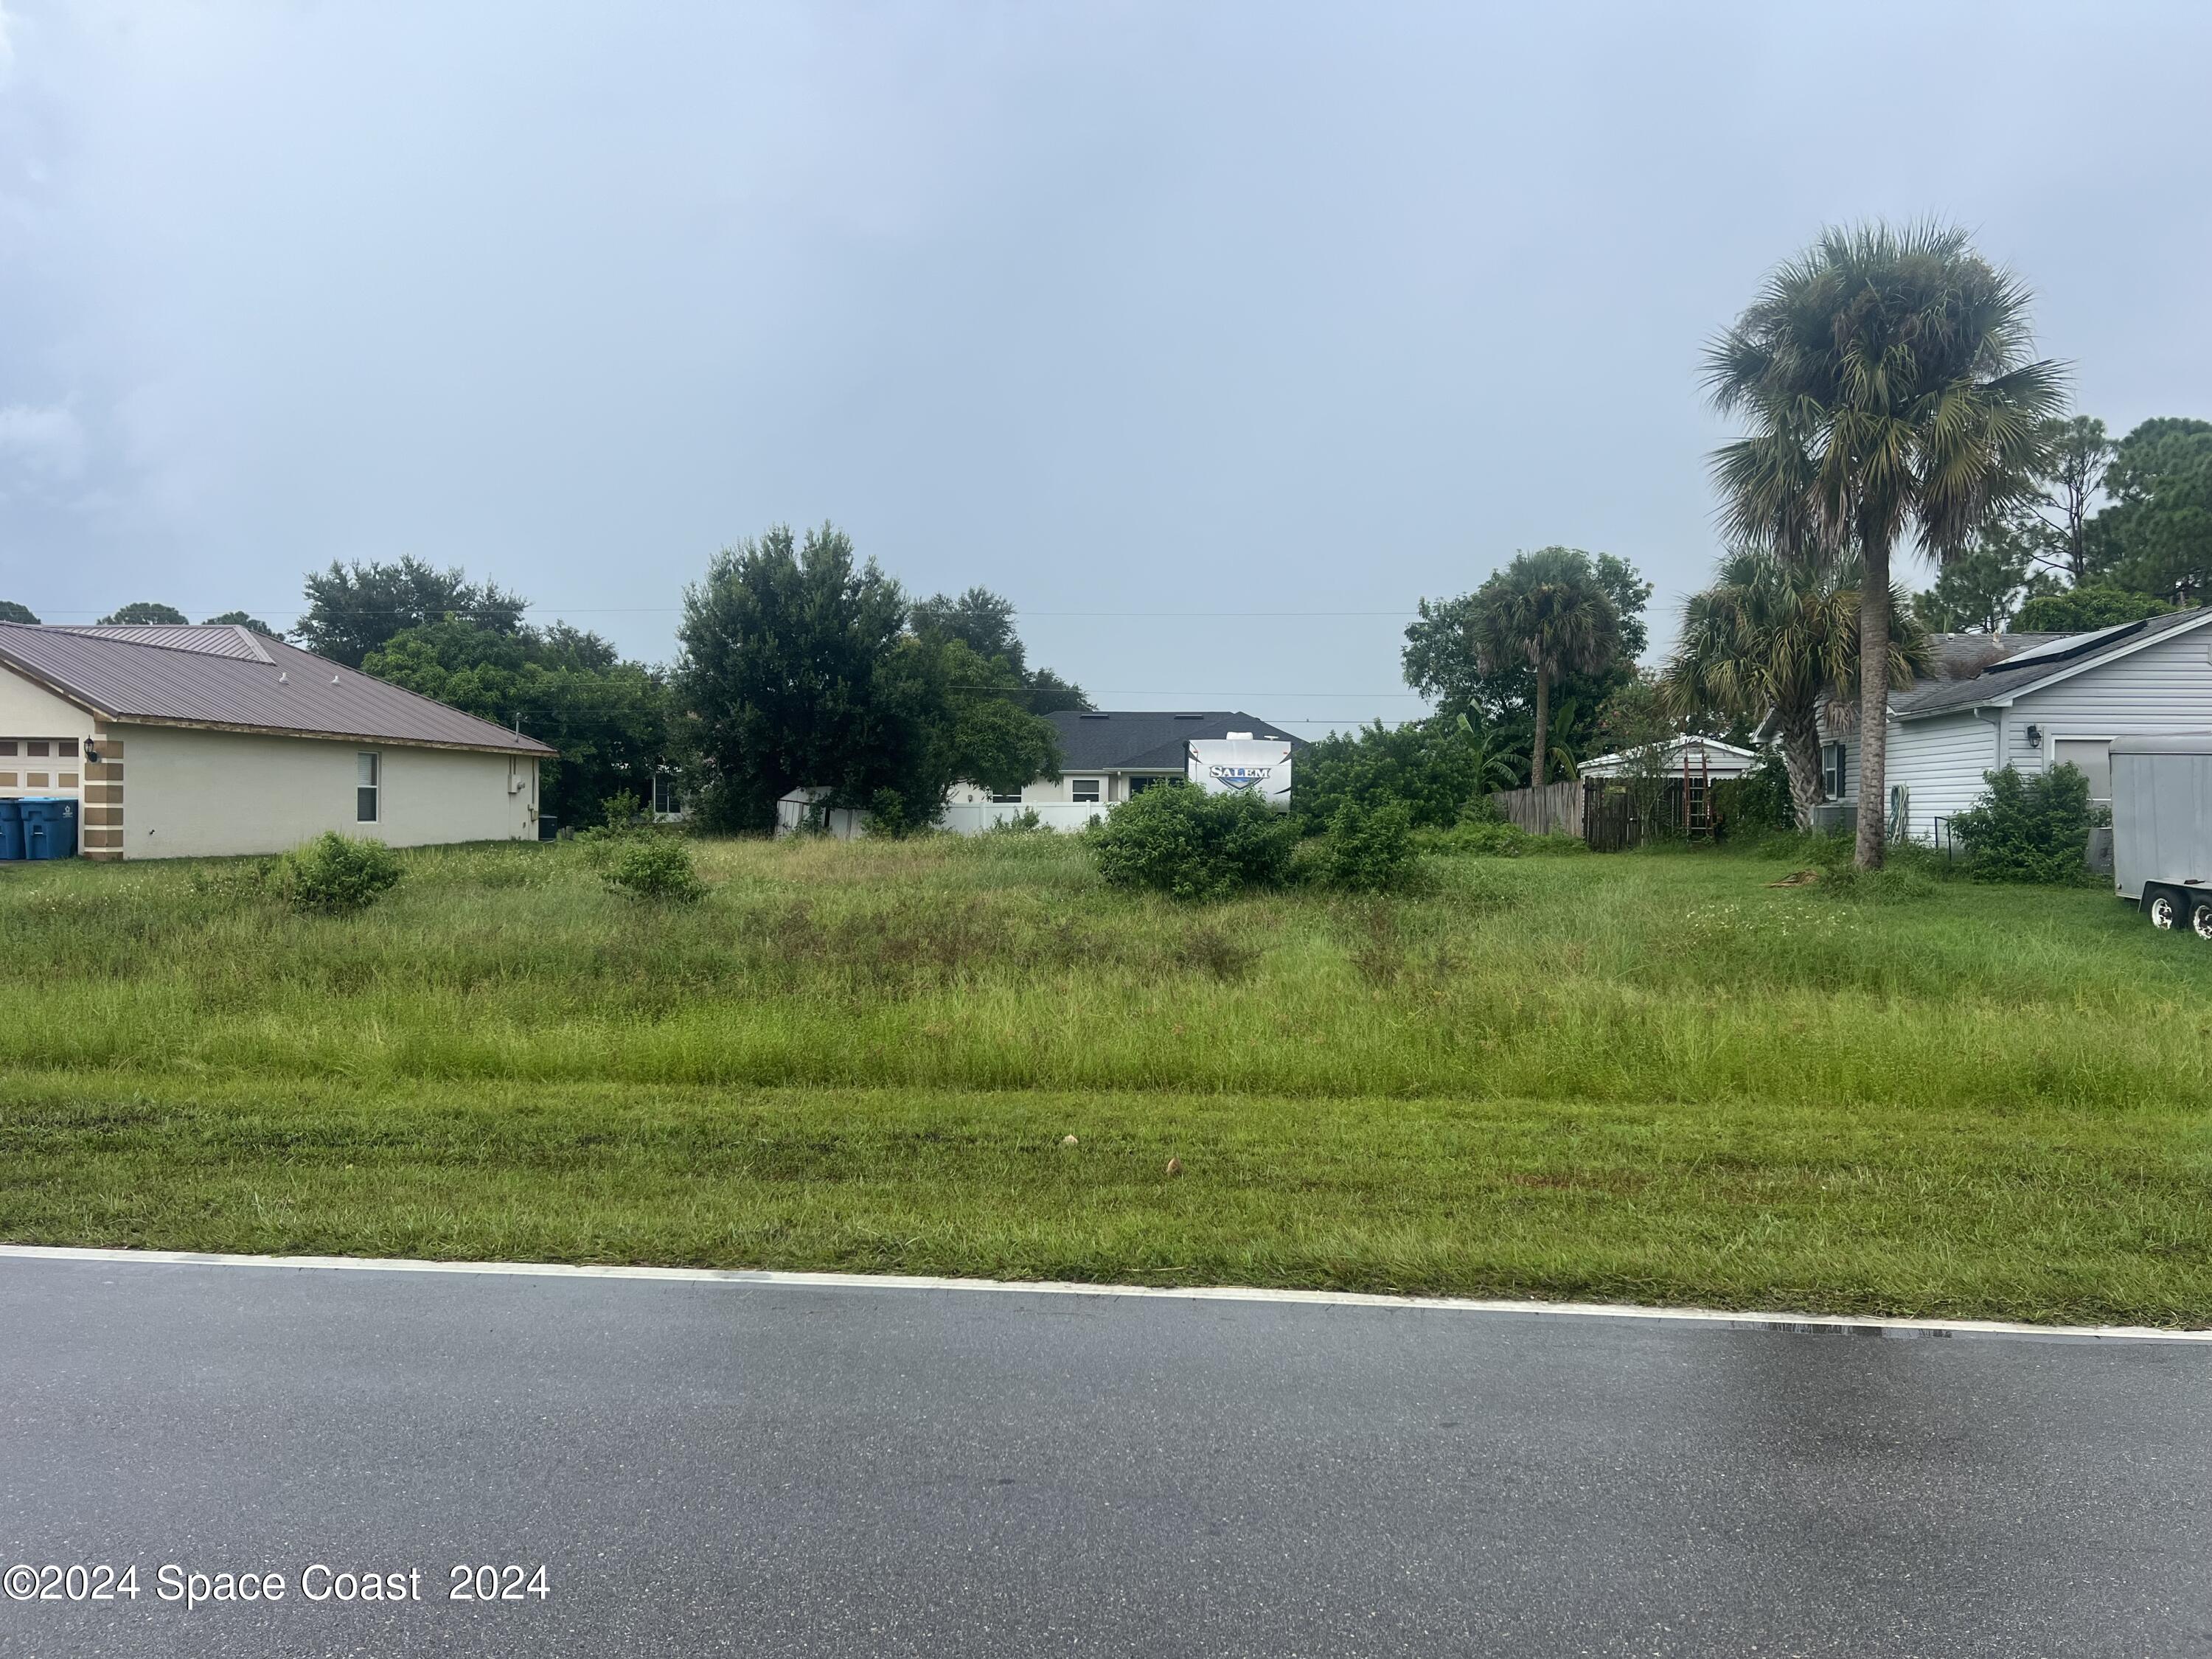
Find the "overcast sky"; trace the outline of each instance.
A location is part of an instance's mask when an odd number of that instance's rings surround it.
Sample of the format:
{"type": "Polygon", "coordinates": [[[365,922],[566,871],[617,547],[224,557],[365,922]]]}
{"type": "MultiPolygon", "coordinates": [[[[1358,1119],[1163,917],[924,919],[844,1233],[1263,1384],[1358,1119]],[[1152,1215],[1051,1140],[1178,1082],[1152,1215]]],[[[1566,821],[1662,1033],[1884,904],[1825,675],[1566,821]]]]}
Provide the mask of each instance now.
{"type": "Polygon", "coordinates": [[[1834,6],[960,3],[929,5],[52,4],[7,0],[0,69],[0,594],[69,622],[139,599],[290,622],[306,568],[410,553],[491,575],[648,660],[669,658],[681,591],[715,549],[777,521],[836,520],[915,592],[985,583],[1019,605],[1033,657],[1081,680],[1106,707],[1237,706],[1281,722],[1406,715],[1399,636],[1419,596],[1462,592],[1517,549],[1560,542],[1626,556],[1657,582],[1656,636],[1715,554],[1704,456],[1723,433],[1698,396],[1699,347],[1822,222],[1871,215],[1953,216],[2033,286],[2043,349],[2076,364],[2079,406],[2121,428],[2153,414],[2211,415],[2212,146],[2203,141],[2212,6],[1834,6]]]}

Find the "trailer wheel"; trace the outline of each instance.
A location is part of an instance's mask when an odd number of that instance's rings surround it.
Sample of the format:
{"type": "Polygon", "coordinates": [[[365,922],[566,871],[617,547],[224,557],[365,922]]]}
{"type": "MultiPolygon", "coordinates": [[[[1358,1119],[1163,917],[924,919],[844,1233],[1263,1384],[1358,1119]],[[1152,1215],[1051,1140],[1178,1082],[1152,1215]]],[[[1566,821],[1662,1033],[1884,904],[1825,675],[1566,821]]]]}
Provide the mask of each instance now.
{"type": "Polygon", "coordinates": [[[2164,890],[2157,890],[2147,895],[2143,902],[2144,910],[2154,927],[2164,931],[2171,931],[2182,925],[2186,916],[2181,901],[2172,893],[2164,890]]]}
{"type": "Polygon", "coordinates": [[[2212,903],[2200,902],[2192,908],[2190,916],[2190,924],[2197,938],[2212,943],[2212,903]]]}

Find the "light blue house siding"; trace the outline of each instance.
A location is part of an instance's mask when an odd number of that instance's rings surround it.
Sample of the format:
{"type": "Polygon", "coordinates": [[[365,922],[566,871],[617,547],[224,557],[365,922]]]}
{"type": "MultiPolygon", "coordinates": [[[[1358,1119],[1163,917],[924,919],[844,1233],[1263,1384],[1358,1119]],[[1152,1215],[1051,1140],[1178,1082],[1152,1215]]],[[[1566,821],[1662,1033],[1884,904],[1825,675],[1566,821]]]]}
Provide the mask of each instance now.
{"type": "MultiPolygon", "coordinates": [[[[2212,732],[2212,611],[2166,632],[2081,662],[2059,665],[2046,680],[2004,691],[1993,685],[1989,702],[1917,718],[1892,716],[1888,730],[1887,781],[1907,790],[1907,834],[1929,840],[1937,818],[1947,818],[1971,805],[1985,788],[1984,773],[2009,764],[2023,773],[2038,773],[2062,760],[2074,761],[2101,787],[2105,744],[2116,737],[2212,732]]],[[[1846,801],[1858,800],[1858,741],[1855,733],[1846,737],[1846,801]]]]}

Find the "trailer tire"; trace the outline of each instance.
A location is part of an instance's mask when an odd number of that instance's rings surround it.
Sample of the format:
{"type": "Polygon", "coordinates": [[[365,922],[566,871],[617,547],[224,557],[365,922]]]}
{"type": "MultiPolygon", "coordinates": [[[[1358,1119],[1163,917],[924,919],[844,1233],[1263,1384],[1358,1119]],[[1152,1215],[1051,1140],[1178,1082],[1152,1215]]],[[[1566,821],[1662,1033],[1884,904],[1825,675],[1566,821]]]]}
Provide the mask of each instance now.
{"type": "Polygon", "coordinates": [[[2189,924],[2197,938],[2212,943],[2212,902],[2197,902],[2190,913],[2189,924]]]}
{"type": "Polygon", "coordinates": [[[2189,919],[2189,907],[2185,898],[2165,889],[2146,888],[2142,902],[2143,912],[2154,927],[2162,931],[2172,931],[2183,927],[2189,919]]]}

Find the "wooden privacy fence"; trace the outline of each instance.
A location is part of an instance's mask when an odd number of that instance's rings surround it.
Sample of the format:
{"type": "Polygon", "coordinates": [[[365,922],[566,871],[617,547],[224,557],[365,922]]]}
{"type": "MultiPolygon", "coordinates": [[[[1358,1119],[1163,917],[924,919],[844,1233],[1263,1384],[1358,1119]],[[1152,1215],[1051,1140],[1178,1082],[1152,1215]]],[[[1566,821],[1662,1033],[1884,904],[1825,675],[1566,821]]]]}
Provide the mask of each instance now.
{"type": "MultiPolygon", "coordinates": [[[[1531,787],[1492,793],[1489,799],[1500,814],[1516,827],[1529,833],[1565,833],[1582,838],[1595,851],[1626,850],[1642,845],[1647,831],[1632,792],[1599,779],[1556,781],[1539,791],[1531,787]],[[1538,821],[1540,792],[1543,797],[1544,825],[1538,821]]],[[[1684,784],[1680,779],[1668,779],[1659,805],[1660,823],[1672,827],[1684,820],[1684,784]]]]}
{"type": "Polygon", "coordinates": [[[1592,793],[1603,787],[1594,781],[1565,780],[1541,787],[1493,793],[1489,799],[1506,820],[1528,833],[1564,833],[1580,837],[1584,836],[1585,805],[1592,793]]]}

